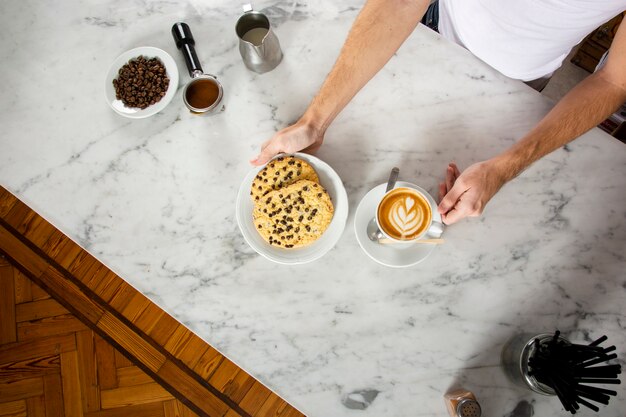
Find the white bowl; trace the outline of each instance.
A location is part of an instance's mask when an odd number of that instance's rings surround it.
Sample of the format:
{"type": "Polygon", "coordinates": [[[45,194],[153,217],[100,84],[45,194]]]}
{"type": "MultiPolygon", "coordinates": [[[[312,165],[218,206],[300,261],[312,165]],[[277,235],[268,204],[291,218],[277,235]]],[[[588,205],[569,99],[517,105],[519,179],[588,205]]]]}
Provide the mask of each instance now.
{"type": "Polygon", "coordinates": [[[329,165],[317,158],[308,154],[296,153],[295,156],[308,162],[317,172],[321,185],[327,190],[334,206],[334,213],[330,225],[319,239],[305,247],[290,249],[279,248],[266,242],[257,231],[253,221],[253,213],[254,203],[250,197],[250,191],[253,180],[263,167],[258,167],[251,170],[244,179],[239,190],[236,203],[236,219],[242,234],[247,243],[259,254],[272,261],[282,264],[300,264],[313,261],[321,257],[334,247],[341,236],[346,224],[348,213],[348,201],[346,191],[339,176],[329,165]]]}
{"type": "Polygon", "coordinates": [[[105,96],[108,103],[115,112],[125,117],[136,119],[145,118],[155,114],[164,108],[170,103],[174,96],[179,82],[179,75],[177,66],[173,58],[166,52],[158,48],[152,47],[139,47],[123,53],[113,62],[108,71],[105,82],[105,96]],[[129,61],[142,55],[147,58],[157,58],[164,64],[167,75],[170,80],[166,94],[162,97],[160,101],[144,109],[126,107],[121,100],[116,99],[115,90],[113,86],[112,81],[117,78],[119,69],[129,61]]]}

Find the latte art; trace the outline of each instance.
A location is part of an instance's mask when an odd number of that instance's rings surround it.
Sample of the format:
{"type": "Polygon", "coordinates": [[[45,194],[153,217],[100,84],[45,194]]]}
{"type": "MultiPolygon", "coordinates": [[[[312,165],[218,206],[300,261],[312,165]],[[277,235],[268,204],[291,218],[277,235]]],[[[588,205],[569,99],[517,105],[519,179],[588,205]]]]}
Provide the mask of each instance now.
{"type": "Polygon", "coordinates": [[[387,215],[388,221],[392,226],[396,230],[404,237],[409,236],[415,233],[423,222],[424,213],[415,206],[415,200],[411,197],[407,196],[406,198],[396,200],[391,207],[387,215]]]}
{"type": "Polygon", "coordinates": [[[408,188],[399,188],[392,191],[385,196],[379,205],[377,215],[379,226],[388,236],[398,240],[411,240],[421,235],[430,225],[432,216],[430,204],[420,193],[415,190],[408,188]]]}

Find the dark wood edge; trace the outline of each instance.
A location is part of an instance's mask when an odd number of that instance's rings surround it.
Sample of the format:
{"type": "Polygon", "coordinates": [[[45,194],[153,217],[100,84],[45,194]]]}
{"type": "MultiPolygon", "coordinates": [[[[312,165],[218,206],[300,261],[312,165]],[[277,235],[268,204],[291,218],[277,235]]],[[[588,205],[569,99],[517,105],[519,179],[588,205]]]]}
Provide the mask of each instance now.
{"type": "MultiPolygon", "coordinates": [[[[160,353],[226,405],[243,417],[253,417],[235,402],[211,385],[194,371],[160,345],[128,319],[106,302],[92,290],[38,247],[31,242],[0,217],[0,225],[26,246],[34,253],[55,269],[64,277],[74,285],[90,299],[131,329],[160,353]]],[[[52,289],[41,279],[34,276],[17,262],[9,253],[0,249],[1,253],[18,269],[26,276],[49,293],[53,298],[76,316],[89,328],[116,348],[126,357],[160,384],[175,397],[200,416],[212,417],[192,402],[155,372],[150,369],[97,326],[88,319],[74,307],[72,303],[52,289]]],[[[68,237],[72,243],[85,250],[68,237]]],[[[121,280],[123,279],[116,275],[121,280]]]]}

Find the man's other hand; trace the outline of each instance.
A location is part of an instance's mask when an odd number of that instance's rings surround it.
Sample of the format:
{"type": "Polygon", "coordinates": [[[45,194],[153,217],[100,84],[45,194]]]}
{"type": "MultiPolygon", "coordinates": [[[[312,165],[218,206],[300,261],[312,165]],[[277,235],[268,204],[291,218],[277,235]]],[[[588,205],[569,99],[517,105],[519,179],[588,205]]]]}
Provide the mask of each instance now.
{"type": "Polygon", "coordinates": [[[452,224],[466,217],[475,217],[481,215],[487,203],[498,191],[506,181],[495,163],[486,161],[470,165],[462,174],[455,163],[450,163],[447,169],[445,182],[440,183],[439,194],[440,202],[438,209],[445,224],[452,224]]]}

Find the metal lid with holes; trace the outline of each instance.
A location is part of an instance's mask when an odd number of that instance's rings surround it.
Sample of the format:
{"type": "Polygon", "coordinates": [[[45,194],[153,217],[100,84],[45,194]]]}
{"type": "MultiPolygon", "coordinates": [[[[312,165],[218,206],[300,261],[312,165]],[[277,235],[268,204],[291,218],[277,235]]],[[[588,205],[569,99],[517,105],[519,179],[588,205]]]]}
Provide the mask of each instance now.
{"type": "Polygon", "coordinates": [[[478,402],[474,400],[470,399],[465,399],[460,401],[457,405],[456,410],[458,417],[481,417],[481,408],[478,402]]]}

